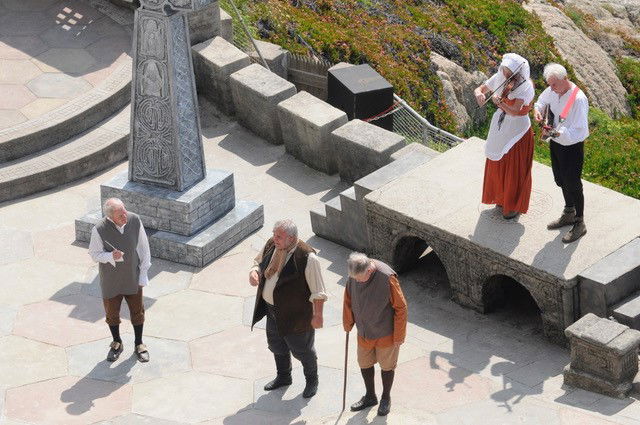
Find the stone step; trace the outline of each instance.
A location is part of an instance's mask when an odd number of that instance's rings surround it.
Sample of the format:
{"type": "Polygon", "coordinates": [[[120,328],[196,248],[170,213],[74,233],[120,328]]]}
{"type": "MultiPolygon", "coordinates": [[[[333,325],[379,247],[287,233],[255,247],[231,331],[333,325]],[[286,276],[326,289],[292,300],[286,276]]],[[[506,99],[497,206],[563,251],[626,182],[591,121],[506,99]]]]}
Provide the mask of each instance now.
{"type": "Polygon", "coordinates": [[[0,163],[16,160],[39,152],[64,142],[90,129],[119,111],[129,103],[131,98],[131,89],[132,69],[131,60],[127,59],[108,78],[95,88],[63,105],[59,108],[33,119],[0,131],[0,163]]]}
{"type": "MultiPolygon", "coordinates": [[[[220,256],[261,227],[264,221],[264,211],[263,206],[254,202],[242,200],[236,200],[235,207],[226,214],[191,237],[163,231],[147,230],[152,255],[151,256],[197,267],[203,267],[220,256]]],[[[80,219],[76,220],[76,240],[86,242],[90,240],[91,230],[102,217],[100,209],[96,209],[80,219]]]]}
{"type": "Polygon", "coordinates": [[[581,314],[593,313],[601,317],[609,317],[613,306],[617,305],[631,295],[640,290],[640,238],[636,238],[600,260],[583,271],[579,275],[580,306],[581,314]]]}
{"type": "Polygon", "coordinates": [[[614,307],[613,312],[613,316],[618,322],[626,325],[636,330],[640,330],[640,293],[637,293],[626,299],[621,303],[614,307]]]}
{"type": "Polygon", "coordinates": [[[0,202],[6,201],[22,197],[61,185],[95,173],[117,164],[127,157],[127,143],[129,136],[129,129],[130,109],[127,107],[93,128],[65,142],[32,155],[0,165],[0,202]]]}
{"type": "Polygon", "coordinates": [[[403,156],[358,180],[354,184],[356,198],[358,202],[362,202],[364,197],[369,193],[387,184],[408,172],[434,158],[437,155],[421,151],[415,151],[403,156]]]}

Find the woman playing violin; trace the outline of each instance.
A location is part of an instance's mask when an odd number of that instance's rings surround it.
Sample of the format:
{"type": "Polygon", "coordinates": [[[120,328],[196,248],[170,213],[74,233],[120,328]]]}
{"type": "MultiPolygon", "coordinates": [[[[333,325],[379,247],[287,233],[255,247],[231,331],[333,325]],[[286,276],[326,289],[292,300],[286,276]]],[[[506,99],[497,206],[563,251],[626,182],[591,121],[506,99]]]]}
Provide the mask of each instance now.
{"type": "Polygon", "coordinates": [[[534,140],[529,114],[535,94],[531,79],[528,61],[517,54],[509,53],[503,56],[498,72],[474,90],[474,94],[479,105],[484,105],[489,99],[499,108],[493,115],[485,147],[486,158],[482,199],[482,203],[495,204],[502,209],[504,219],[510,219],[528,211],[532,182],[531,171],[533,158],[534,140]]]}

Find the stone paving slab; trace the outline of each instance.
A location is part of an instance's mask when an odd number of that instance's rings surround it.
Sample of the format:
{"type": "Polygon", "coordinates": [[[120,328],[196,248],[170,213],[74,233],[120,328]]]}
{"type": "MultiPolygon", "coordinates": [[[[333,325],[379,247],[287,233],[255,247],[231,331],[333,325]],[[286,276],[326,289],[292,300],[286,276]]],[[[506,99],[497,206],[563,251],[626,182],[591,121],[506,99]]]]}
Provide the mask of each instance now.
{"type": "Polygon", "coordinates": [[[480,204],[484,163],[484,141],[477,138],[472,138],[368,195],[374,209],[391,215],[402,222],[431,226],[530,266],[534,268],[565,280],[575,278],[581,271],[640,235],[640,201],[589,182],[583,182],[586,203],[585,218],[589,233],[576,244],[564,245],[559,236],[563,231],[547,231],[546,224],[556,218],[564,204],[561,192],[554,183],[550,168],[537,162],[533,162],[533,194],[529,212],[519,217],[515,222],[508,223],[488,210],[493,207],[480,204]],[[611,205],[616,205],[617,220],[611,220],[611,205]],[[459,176],[453,181],[449,176],[459,176]],[[423,198],[425,202],[414,202],[423,198]]]}
{"type": "Polygon", "coordinates": [[[134,385],[133,390],[133,405],[132,409],[134,413],[156,417],[161,419],[194,423],[200,422],[218,417],[232,414],[238,410],[247,406],[251,406],[252,391],[250,381],[193,371],[181,374],[172,375],[148,382],[134,385]],[[212,393],[217,395],[212,399],[212,393]]]}
{"type": "Polygon", "coordinates": [[[112,383],[85,378],[76,378],[68,376],[60,378],[11,389],[7,391],[6,400],[6,413],[9,418],[26,421],[36,424],[58,424],[63,425],[84,424],[112,418],[115,412],[129,411],[131,407],[131,387],[112,383]]]}
{"type": "MultiPolygon", "coordinates": [[[[83,377],[122,384],[144,382],[167,375],[191,370],[191,360],[188,346],[185,342],[145,336],[143,340],[149,351],[151,362],[144,364],[139,362],[133,352],[134,348],[134,341],[133,334],[121,333],[124,350],[117,362],[109,363],[105,359],[111,341],[111,337],[68,348],[67,355],[69,362],[69,374],[74,376],[83,377]]],[[[121,330],[131,329],[127,326],[121,326],[121,330]]]]}
{"type": "Polygon", "coordinates": [[[13,387],[67,375],[65,352],[61,348],[11,335],[0,338],[0,381],[4,385],[13,387]]]}

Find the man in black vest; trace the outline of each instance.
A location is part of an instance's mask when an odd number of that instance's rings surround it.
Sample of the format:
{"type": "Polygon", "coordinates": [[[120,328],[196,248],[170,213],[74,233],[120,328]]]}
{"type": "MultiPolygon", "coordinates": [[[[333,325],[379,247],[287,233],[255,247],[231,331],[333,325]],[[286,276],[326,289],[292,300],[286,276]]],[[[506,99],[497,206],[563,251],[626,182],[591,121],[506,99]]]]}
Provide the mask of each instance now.
{"type": "Polygon", "coordinates": [[[92,230],[89,248],[89,253],[93,260],[99,263],[100,282],[107,323],[113,337],[107,357],[108,361],[112,362],[118,359],[123,350],[123,346],[119,331],[121,302],[124,298],[129,308],[135,337],[135,354],[140,362],[149,362],[149,353],[142,341],[142,335],[144,319],[144,310],[142,288],[148,284],[148,270],[150,266],[150,249],[145,230],[138,216],[127,211],[122,201],[116,198],[106,200],[103,209],[105,216],[92,230]]]}
{"type": "Polygon", "coordinates": [[[302,363],[306,384],[303,393],[303,398],[309,398],[316,394],[318,385],[317,357],[314,346],[315,329],[323,327],[323,304],[327,297],[318,259],[313,248],[298,239],[297,226],[290,220],[281,220],[274,225],[273,234],[255,260],[249,276],[250,284],[258,287],[251,328],[266,315],[267,319],[266,332],[269,350],[274,354],[277,372],[276,378],[265,385],[264,390],[269,391],[291,384],[291,354],[302,363]]]}

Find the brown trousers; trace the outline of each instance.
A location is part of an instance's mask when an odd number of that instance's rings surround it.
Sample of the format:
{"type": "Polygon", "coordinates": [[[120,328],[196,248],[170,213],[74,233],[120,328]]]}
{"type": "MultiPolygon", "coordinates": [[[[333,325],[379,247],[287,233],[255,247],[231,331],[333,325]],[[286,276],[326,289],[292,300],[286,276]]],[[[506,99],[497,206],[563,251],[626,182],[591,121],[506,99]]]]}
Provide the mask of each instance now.
{"type": "Polygon", "coordinates": [[[133,326],[144,324],[144,317],[143,292],[142,287],[139,287],[138,293],[131,295],[120,295],[107,299],[103,299],[106,316],[106,321],[109,326],[115,326],[121,324],[120,315],[121,304],[124,297],[129,308],[131,321],[133,326]]]}

